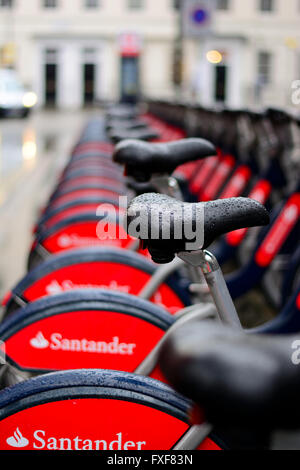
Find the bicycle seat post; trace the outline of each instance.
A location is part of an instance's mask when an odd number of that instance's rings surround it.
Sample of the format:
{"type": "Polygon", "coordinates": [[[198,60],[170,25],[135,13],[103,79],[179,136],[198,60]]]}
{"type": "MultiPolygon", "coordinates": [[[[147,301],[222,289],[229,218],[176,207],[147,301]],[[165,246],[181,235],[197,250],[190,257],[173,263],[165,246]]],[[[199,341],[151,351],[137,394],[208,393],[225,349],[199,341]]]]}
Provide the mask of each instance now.
{"type": "Polygon", "coordinates": [[[188,264],[201,269],[208,285],[219,315],[221,322],[237,328],[242,329],[242,327],[223,275],[222,271],[216,258],[214,255],[206,250],[200,250],[192,252],[181,252],[176,255],[188,264]]]}
{"type": "Polygon", "coordinates": [[[180,189],[179,185],[177,181],[174,177],[170,176],[167,174],[162,174],[160,175],[156,175],[151,177],[150,183],[153,187],[158,193],[165,194],[178,200],[182,201],[183,199],[182,193],[180,189]]]}

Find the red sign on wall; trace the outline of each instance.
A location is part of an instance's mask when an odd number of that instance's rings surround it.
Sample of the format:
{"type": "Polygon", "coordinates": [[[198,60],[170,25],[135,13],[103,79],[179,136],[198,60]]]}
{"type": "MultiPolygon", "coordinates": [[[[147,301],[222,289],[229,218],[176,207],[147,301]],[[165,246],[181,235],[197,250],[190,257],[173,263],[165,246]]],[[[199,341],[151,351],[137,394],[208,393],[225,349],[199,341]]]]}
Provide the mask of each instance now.
{"type": "Polygon", "coordinates": [[[136,57],[140,55],[142,44],[141,38],[138,34],[134,33],[122,33],[119,37],[119,44],[121,55],[124,57],[136,57]]]}

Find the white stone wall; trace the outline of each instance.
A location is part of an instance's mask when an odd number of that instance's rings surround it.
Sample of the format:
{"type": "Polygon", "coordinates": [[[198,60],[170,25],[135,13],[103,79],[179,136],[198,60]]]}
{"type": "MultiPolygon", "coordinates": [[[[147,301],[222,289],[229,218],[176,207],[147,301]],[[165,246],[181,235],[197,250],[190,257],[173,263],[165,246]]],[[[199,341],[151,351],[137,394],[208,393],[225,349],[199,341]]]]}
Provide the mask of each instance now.
{"type": "MultiPolygon", "coordinates": [[[[178,17],[171,0],[144,0],[146,7],[139,11],[128,11],[127,0],[100,0],[102,6],[97,9],[84,9],[82,0],[59,0],[60,6],[55,9],[42,9],[40,0],[15,0],[16,6],[11,12],[0,8],[0,47],[9,42],[15,42],[17,51],[16,68],[23,81],[37,91],[43,105],[43,50],[47,47],[58,47],[60,60],[59,75],[60,85],[58,103],[60,107],[77,108],[82,105],[82,52],[85,47],[96,47],[98,73],[96,86],[98,98],[117,99],[119,92],[120,61],[117,38],[121,32],[134,31],[141,35],[143,42],[140,65],[142,93],[157,97],[173,95],[174,89],[172,82],[172,51],[178,25],[178,17]]],[[[231,6],[229,12],[216,12],[216,37],[203,40],[185,40],[184,82],[183,88],[186,95],[209,105],[214,104],[214,66],[208,63],[205,57],[207,50],[217,48],[225,52],[228,69],[227,104],[231,106],[254,105],[254,88],[257,78],[257,57],[259,49],[269,51],[273,54],[272,80],[263,90],[261,96],[263,104],[290,105],[292,81],[300,78],[300,2],[296,0],[275,0],[277,7],[274,13],[261,13],[258,9],[258,0],[230,0],[231,6]],[[293,39],[297,47],[293,49],[286,46],[287,39],[293,39]]]]}
{"type": "Polygon", "coordinates": [[[85,9],[82,0],[59,0],[60,6],[54,9],[45,9],[41,7],[41,0],[16,0],[16,5],[12,12],[0,8],[0,46],[12,41],[17,45],[16,69],[24,82],[35,89],[39,96],[39,104],[43,104],[44,87],[43,80],[43,49],[52,47],[59,49],[59,82],[58,105],[65,108],[76,108],[82,105],[82,50],[87,47],[97,48],[96,61],[98,71],[96,88],[98,98],[114,99],[118,98],[119,90],[120,58],[118,47],[118,37],[120,33],[134,31],[141,35],[144,47],[141,56],[141,84],[143,93],[172,94],[171,71],[172,46],[176,28],[177,14],[170,6],[170,0],[145,0],[145,9],[130,12],[127,7],[127,0],[101,0],[101,7],[97,9],[85,9]]]}
{"type": "MultiPolygon", "coordinates": [[[[229,49],[227,61],[231,68],[232,75],[230,79],[228,101],[230,105],[254,105],[254,87],[257,80],[257,63],[259,50],[271,52],[273,60],[271,82],[262,89],[261,104],[268,105],[291,106],[291,85],[294,80],[299,79],[300,23],[300,2],[296,0],[275,0],[275,12],[259,12],[259,0],[230,0],[231,4],[230,10],[226,12],[218,12],[216,16],[216,34],[220,36],[221,48],[223,43],[227,51],[227,41],[232,43],[229,49]],[[292,43],[295,48],[287,47],[292,43]],[[235,38],[232,42],[229,38],[235,38]]],[[[213,39],[208,46],[213,47],[218,41],[213,39]]]]}

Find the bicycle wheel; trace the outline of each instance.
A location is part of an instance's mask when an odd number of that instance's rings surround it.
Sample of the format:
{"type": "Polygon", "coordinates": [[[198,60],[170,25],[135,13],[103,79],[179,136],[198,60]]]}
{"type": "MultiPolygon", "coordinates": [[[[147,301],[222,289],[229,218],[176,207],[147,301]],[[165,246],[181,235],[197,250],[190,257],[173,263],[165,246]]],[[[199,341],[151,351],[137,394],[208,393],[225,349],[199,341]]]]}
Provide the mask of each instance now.
{"type": "Polygon", "coordinates": [[[173,317],[163,309],[149,302],[139,299],[132,295],[97,289],[84,289],[64,293],[40,299],[9,315],[0,326],[0,338],[5,344],[7,362],[19,370],[38,373],[56,370],[91,368],[100,368],[133,372],[154,347],[174,321],[173,317]]]}
{"type": "Polygon", "coordinates": [[[31,249],[28,260],[28,269],[31,269],[49,256],[53,254],[78,248],[93,246],[102,246],[122,248],[127,248],[133,242],[133,238],[128,235],[120,222],[120,218],[118,212],[112,213],[105,211],[106,215],[98,216],[94,212],[87,211],[82,213],[66,218],[50,228],[38,233],[31,249]]]}
{"type": "MultiPolygon", "coordinates": [[[[5,305],[5,316],[26,303],[32,302],[42,297],[80,288],[105,288],[116,291],[137,295],[149,280],[156,270],[156,266],[144,257],[136,253],[125,250],[106,248],[83,248],[52,256],[32,270],[14,287],[5,305]]],[[[173,314],[191,303],[188,289],[189,281],[182,278],[178,275],[172,275],[160,286],[150,300],[154,303],[164,307],[173,314]]]]}

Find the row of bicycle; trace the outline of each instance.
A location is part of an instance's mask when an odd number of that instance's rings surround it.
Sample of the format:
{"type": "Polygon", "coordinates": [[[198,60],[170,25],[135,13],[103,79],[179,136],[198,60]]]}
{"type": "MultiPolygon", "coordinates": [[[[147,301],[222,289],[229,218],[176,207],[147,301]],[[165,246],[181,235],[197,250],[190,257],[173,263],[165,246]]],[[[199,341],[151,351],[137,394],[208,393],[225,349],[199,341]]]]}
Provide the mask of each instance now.
{"type": "MultiPolygon", "coordinates": [[[[150,115],[140,117],[135,109],[117,107],[108,111],[105,122],[100,119],[89,123],[72,152],[71,158],[34,230],[34,240],[28,260],[28,273],[6,298],[4,304],[4,318],[0,327],[0,337],[5,343],[7,362],[0,373],[4,390],[0,393],[2,448],[116,450],[188,448],[222,448],[230,444],[230,433],[216,431],[204,440],[211,430],[210,426],[192,426],[189,417],[191,402],[168,387],[158,365],[161,350],[169,363],[168,344],[177,335],[185,338],[184,327],[197,331],[199,320],[205,326],[204,319],[218,317],[225,323],[242,330],[232,299],[236,299],[256,286],[268,275],[280,296],[274,296],[279,312],[275,319],[250,332],[254,340],[263,333],[297,333],[299,329],[299,278],[299,217],[300,203],[298,187],[290,188],[290,182],[276,186],[272,179],[277,171],[288,177],[278,158],[268,157],[271,177],[259,166],[254,170],[218,146],[217,153],[213,144],[201,138],[183,139],[183,131],[150,115]],[[192,250],[186,250],[185,228],[191,221],[196,242],[201,231],[201,242],[192,250]],[[237,270],[224,279],[216,259],[222,264],[231,259],[239,263],[237,270]],[[205,189],[214,184],[215,193],[209,195],[195,191],[195,181],[205,189]],[[278,255],[284,255],[288,268],[283,276],[282,266],[273,267],[278,255]],[[164,217],[169,230],[167,239],[162,238],[164,217]],[[153,260],[166,265],[159,267],[153,263],[145,247],[149,248],[153,260]],[[151,230],[154,219],[157,231],[151,238],[151,230]],[[266,204],[271,213],[270,224],[268,213],[261,203],[266,204]],[[229,160],[235,163],[225,172],[229,160]],[[277,204],[281,190],[285,197],[277,204]],[[143,238],[143,246],[136,242],[136,238],[143,238]],[[204,251],[212,244],[212,254],[204,251]],[[124,228],[124,218],[127,224],[128,235],[124,228]],[[95,418],[101,415],[101,426],[95,418]],[[174,236],[178,228],[182,236],[174,236]],[[133,225],[141,231],[132,232],[133,225]]],[[[172,380],[172,363],[163,372],[172,380]]],[[[185,366],[175,366],[175,370],[188,373],[185,366]]],[[[258,396],[254,389],[253,400],[258,396]]]]}

